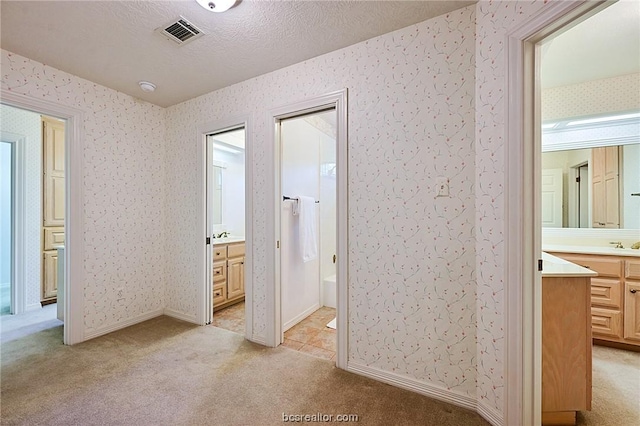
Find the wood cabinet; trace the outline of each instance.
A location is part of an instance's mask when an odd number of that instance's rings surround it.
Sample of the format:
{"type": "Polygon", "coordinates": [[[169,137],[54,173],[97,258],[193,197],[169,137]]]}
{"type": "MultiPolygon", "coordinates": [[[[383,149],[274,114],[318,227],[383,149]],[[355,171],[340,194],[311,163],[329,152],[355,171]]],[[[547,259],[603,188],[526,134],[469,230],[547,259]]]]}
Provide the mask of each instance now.
{"type": "Polygon", "coordinates": [[[598,273],[598,277],[591,279],[591,320],[593,337],[596,343],[605,342],[613,342],[640,347],[640,258],[625,256],[578,254],[574,253],[550,253],[556,256],[590,269],[598,273]]]}
{"type": "Polygon", "coordinates": [[[53,118],[42,116],[42,163],[43,167],[42,226],[42,247],[43,255],[41,301],[45,303],[55,302],[57,297],[57,264],[56,260],[58,255],[55,247],[64,244],[65,190],[65,127],[64,122],[53,118]]]}
{"type": "Polygon", "coordinates": [[[619,146],[611,146],[609,147],[600,147],[592,149],[592,228],[620,228],[619,193],[619,146]]]}
{"type": "Polygon", "coordinates": [[[239,243],[215,244],[213,248],[213,266],[212,270],[213,292],[212,296],[214,308],[219,309],[243,301],[245,293],[244,286],[244,265],[245,245],[243,241],[239,243]]]}
{"type": "Polygon", "coordinates": [[[576,411],[591,410],[592,392],[592,344],[590,314],[590,277],[542,277],[542,424],[576,424],[576,411]]]}

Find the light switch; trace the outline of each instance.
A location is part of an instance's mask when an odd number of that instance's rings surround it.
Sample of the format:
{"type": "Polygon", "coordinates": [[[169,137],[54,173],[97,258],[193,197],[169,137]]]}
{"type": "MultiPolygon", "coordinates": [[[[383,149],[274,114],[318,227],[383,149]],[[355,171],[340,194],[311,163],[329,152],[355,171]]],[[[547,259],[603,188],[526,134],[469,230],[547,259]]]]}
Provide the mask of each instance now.
{"type": "Polygon", "coordinates": [[[448,178],[444,177],[439,177],[436,179],[437,189],[437,196],[440,197],[448,197],[449,195],[449,182],[448,178]]]}

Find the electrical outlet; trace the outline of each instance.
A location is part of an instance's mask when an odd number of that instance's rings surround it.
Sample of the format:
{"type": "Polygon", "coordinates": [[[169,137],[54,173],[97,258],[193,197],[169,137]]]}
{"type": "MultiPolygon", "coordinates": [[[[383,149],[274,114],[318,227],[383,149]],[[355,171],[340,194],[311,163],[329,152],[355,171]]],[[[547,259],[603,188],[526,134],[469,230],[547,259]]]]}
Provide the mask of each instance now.
{"type": "Polygon", "coordinates": [[[437,189],[437,196],[440,197],[448,197],[449,195],[449,182],[448,178],[444,177],[439,177],[436,179],[437,189]]]}

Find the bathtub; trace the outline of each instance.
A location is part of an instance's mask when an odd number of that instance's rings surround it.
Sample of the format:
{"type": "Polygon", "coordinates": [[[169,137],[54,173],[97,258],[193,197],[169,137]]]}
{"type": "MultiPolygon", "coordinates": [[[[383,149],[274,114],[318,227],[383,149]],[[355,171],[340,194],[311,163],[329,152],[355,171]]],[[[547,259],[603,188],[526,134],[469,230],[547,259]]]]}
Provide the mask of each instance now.
{"type": "Polygon", "coordinates": [[[322,296],[323,306],[331,307],[332,308],[336,308],[336,275],[332,275],[324,278],[322,286],[322,296]]]}

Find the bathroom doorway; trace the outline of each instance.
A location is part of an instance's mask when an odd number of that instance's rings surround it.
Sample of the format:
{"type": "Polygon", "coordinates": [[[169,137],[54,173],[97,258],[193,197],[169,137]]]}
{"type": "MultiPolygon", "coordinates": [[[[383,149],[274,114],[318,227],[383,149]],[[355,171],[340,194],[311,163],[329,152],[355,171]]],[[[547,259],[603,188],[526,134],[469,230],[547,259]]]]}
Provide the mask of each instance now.
{"type": "Polygon", "coordinates": [[[12,142],[0,141],[0,315],[12,314],[12,291],[13,285],[14,241],[13,231],[14,213],[13,191],[14,185],[14,151],[12,142]]]}
{"type": "Polygon", "coordinates": [[[280,142],[280,187],[282,196],[280,204],[280,266],[282,343],[290,348],[328,359],[334,359],[336,350],[336,263],[337,259],[336,234],[336,177],[337,171],[336,156],[337,116],[335,106],[327,109],[283,119],[278,122],[278,131],[280,142]]]}
{"type": "Polygon", "coordinates": [[[207,232],[209,245],[211,249],[208,256],[209,266],[207,313],[208,322],[217,327],[244,335],[246,330],[245,281],[246,231],[246,134],[244,126],[238,126],[206,134],[207,166],[207,232]]]}

